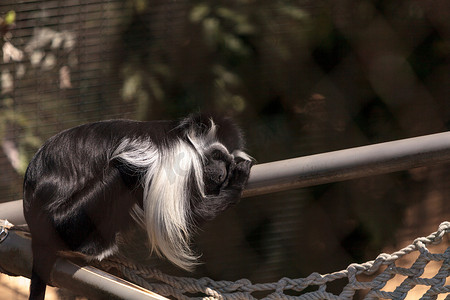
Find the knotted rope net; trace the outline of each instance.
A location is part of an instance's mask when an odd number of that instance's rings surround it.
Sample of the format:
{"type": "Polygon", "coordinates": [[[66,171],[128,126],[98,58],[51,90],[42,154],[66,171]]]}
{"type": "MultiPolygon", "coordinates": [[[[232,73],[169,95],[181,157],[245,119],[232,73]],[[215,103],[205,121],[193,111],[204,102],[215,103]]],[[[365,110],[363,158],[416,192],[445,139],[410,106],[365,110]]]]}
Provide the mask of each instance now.
{"type": "Polygon", "coordinates": [[[122,273],[125,278],[147,289],[164,296],[169,296],[180,299],[256,299],[252,293],[259,292],[265,292],[264,299],[353,299],[357,290],[366,293],[363,299],[405,299],[409,292],[417,286],[423,286],[425,290],[420,299],[443,299],[450,300],[450,246],[441,253],[431,253],[426,246],[440,244],[444,237],[448,237],[450,232],[450,222],[443,222],[435,232],[426,237],[417,238],[411,245],[391,254],[381,254],[374,260],[359,264],[351,264],[344,270],[324,275],[313,273],[305,278],[282,278],[278,282],[268,283],[253,283],[246,279],[235,281],[216,281],[209,278],[194,279],[194,278],[170,276],[147,266],[137,265],[120,258],[112,258],[102,261],[101,268],[108,270],[115,269],[122,273]],[[409,268],[397,266],[396,262],[403,257],[414,252],[418,253],[418,257],[409,268]],[[342,279],[349,281],[338,295],[327,290],[327,284],[342,279]],[[423,278],[425,268],[431,261],[441,264],[436,274],[431,278],[423,278]],[[392,291],[383,290],[389,281],[397,275],[407,277],[392,291]],[[372,280],[359,280],[361,275],[372,275],[372,280]],[[188,295],[202,295],[193,298],[188,295]],[[296,292],[296,296],[292,296],[292,292],[296,292]],[[291,291],[289,296],[286,291],[291,291]]]}

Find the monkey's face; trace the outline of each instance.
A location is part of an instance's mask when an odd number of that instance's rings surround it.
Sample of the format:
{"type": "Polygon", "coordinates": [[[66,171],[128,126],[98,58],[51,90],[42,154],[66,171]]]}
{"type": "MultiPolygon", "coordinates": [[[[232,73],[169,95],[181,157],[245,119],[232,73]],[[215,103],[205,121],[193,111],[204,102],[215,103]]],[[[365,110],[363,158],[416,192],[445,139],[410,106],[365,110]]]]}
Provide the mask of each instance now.
{"type": "Polygon", "coordinates": [[[233,163],[233,158],[223,146],[222,147],[212,146],[205,154],[204,171],[203,178],[204,176],[205,192],[208,195],[215,195],[219,194],[222,186],[226,185],[229,176],[227,175],[230,173],[230,169],[233,163]]]}

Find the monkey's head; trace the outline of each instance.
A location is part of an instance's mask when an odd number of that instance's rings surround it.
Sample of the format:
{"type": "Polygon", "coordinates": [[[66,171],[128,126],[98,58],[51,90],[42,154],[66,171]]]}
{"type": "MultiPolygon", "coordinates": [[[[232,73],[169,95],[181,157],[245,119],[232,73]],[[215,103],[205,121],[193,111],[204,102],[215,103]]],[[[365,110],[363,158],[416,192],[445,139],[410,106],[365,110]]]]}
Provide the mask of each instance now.
{"type": "Polygon", "coordinates": [[[243,134],[233,121],[227,118],[200,114],[198,115],[192,115],[181,123],[186,134],[186,138],[195,149],[201,163],[201,168],[193,168],[192,174],[201,174],[200,184],[192,185],[198,187],[199,194],[203,196],[191,198],[191,204],[196,220],[201,223],[214,218],[225,210],[239,201],[241,193],[245,186],[253,163],[253,159],[243,151],[244,145],[243,134]]]}
{"type": "Polygon", "coordinates": [[[243,152],[244,144],[243,135],[241,131],[231,119],[218,116],[213,117],[202,114],[191,115],[188,122],[184,121],[185,131],[188,132],[188,138],[202,157],[203,171],[204,194],[209,195],[218,195],[223,188],[227,186],[231,176],[237,164],[247,161],[251,167],[253,159],[243,152]]]}

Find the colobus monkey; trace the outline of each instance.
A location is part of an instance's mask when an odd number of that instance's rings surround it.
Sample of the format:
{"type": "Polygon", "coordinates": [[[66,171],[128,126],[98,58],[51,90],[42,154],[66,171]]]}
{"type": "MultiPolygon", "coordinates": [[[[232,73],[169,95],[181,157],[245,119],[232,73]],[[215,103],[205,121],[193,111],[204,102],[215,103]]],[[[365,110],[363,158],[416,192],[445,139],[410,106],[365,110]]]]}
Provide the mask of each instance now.
{"type": "Polygon", "coordinates": [[[50,273],[58,253],[62,251],[73,251],[81,253],[90,259],[102,259],[118,251],[117,235],[133,225],[133,216],[141,215],[152,250],[183,269],[192,269],[197,257],[190,249],[193,230],[198,224],[211,219],[238,201],[249,176],[252,160],[243,150],[243,139],[239,130],[230,120],[222,118],[214,119],[201,114],[194,114],[180,121],[162,121],[142,122],[126,120],[115,120],[92,123],[66,130],[50,138],[37,152],[27,168],[24,183],[24,214],[32,236],[33,263],[30,292],[30,299],[44,299],[46,284],[51,282],[50,273]]]}

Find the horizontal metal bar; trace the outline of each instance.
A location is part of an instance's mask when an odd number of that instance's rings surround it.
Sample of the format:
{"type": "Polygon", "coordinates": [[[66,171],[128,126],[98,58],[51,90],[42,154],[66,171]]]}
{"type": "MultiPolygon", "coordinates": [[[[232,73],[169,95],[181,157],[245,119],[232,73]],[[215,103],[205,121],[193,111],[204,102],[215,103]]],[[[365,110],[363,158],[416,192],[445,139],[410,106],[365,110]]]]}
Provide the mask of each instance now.
{"type": "Polygon", "coordinates": [[[23,201],[21,200],[16,200],[14,201],[7,202],[3,203],[0,203],[0,219],[7,220],[11,223],[17,225],[21,225],[26,223],[23,212],[23,201]]]}
{"type": "MultiPolygon", "coordinates": [[[[127,281],[107,273],[91,266],[82,266],[63,258],[59,258],[54,265],[52,273],[52,282],[55,286],[65,288],[82,293],[85,296],[91,297],[95,299],[128,299],[169,300],[164,297],[140,287],[127,281]]],[[[0,242],[0,271],[7,274],[24,276],[29,278],[31,273],[32,260],[31,245],[31,239],[29,234],[23,231],[6,228],[7,232],[7,236],[0,242]]]]}
{"type": "Polygon", "coordinates": [[[80,291],[84,296],[88,296],[94,299],[122,299],[139,300],[143,299],[154,300],[169,300],[162,296],[115,276],[91,266],[80,266],[75,263],[65,259],[59,258],[54,265],[52,273],[52,281],[56,286],[65,288],[74,291],[80,291]]]}
{"type": "Polygon", "coordinates": [[[387,173],[446,162],[450,162],[450,132],[441,133],[394,141],[314,155],[256,165],[252,168],[247,187],[243,194],[244,197],[259,195],[291,189],[328,183],[387,173]]]}
{"type": "MultiPolygon", "coordinates": [[[[246,189],[243,193],[243,197],[253,196],[304,187],[387,173],[446,162],[450,162],[450,132],[442,133],[406,139],[325,153],[273,162],[256,165],[252,167],[250,177],[246,189]]],[[[18,200],[0,204],[0,219],[7,219],[14,224],[24,224],[25,222],[22,211],[22,200],[18,200]]]]}

